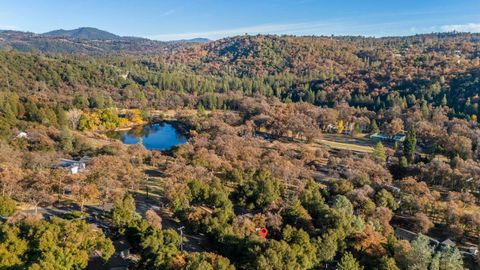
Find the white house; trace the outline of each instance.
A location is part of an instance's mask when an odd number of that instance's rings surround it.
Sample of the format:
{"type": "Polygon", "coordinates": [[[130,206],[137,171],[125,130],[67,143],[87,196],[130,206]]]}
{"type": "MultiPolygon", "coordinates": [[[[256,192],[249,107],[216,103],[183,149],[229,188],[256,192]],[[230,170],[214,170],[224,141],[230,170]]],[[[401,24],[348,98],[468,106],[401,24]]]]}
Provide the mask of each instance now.
{"type": "Polygon", "coordinates": [[[28,134],[25,132],[19,132],[16,137],[17,138],[28,138],[28,134]]]}
{"type": "Polygon", "coordinates": [[[67,170],[72,174],[76,174],[82,172],[86,169],[87,164],[89,163],[90,159],[89,157],[83,157],[78,161],[66,159],[60,159],[58,163],[53,166],[55,168],[63,168],[67,170]]]}

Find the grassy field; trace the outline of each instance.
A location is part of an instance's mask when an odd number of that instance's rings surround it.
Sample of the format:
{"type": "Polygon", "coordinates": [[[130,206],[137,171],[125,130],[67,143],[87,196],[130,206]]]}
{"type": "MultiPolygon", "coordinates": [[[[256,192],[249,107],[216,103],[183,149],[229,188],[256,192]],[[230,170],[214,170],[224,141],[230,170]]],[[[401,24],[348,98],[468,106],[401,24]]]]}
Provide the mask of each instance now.
{"type": "MultiPolygon", "coordinates": [[[[197,115],[198,111],[194,109],[183,109],[179,110],[154,110],[149,113],[153,117],[160,117],[166,120],[176,120],[177,116],[179,115],[183,115],[190,116],[197,115]]],[[[211,111],[210,110],[206,110],[203,112],[207,115],[211,113],[211,111]]]]}
{"type": "Polygon", "coordinates": [[[315,140],[316,143],[329,147],[333,149],[342,150],[346,150],[364,153],[373,153],[373,148],[374,142],[369,138],[365,135],[354,137],[344,135],[332,134],[323,134],[323,138],[315,140]]]}
{"type": "MultiPolygon", "coordinates": [[[[344,135],[338,134],[333,134],[323,133],[320,138],[314,139],[313,143],[308,143],[303,140],[299,140],[291,137],[285,136],[282,138],[292,141],[296,143],[301,143],[312,149],[315,149],[319,147],[325,147],[337,150],[347,150],[362,153],[372,153],[374,149],[375,141],[369,138],[368,134],[362,134],[355,136],[344,135]]],[[[258,130],[262,133],[269,134],[271,135],[270,131],[265,129],[258,130]]]]}
{"type": "Polygon", "coordinates": [[[157,169],[152,167],[148,167],[150,168],[146,168],[145,172],[147,175],[148,179],[144,185],[142,185],[140,189],[135,192],[138,194],[147,195],[147,189],[148,191],[148,195],[150,199],[159,199],[162,193],[162,187],[161,183],[163,180],[160,176],[156,175],[157,173],[157,169]]]}

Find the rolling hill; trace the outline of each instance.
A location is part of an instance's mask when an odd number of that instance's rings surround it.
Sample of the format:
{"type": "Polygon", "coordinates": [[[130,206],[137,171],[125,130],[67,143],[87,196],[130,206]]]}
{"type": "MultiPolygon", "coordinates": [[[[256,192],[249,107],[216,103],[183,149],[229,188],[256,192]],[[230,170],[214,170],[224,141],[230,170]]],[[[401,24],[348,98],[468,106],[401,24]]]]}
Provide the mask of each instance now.
{"type": "Polygon", "coordinates": [[[81,28],[72,30],[57,30],[41,34],[27,32],[13,31],[6,31],[0,32],[0,49],[11,49],[26,52],[34,51],[51,54],[79,54],[98,55],[124,53],[131,54],[155,54],[180,46],[175,44],[135,37],[122,37],[105,31],[92,28],[81,28]]]}
{"type": "Polygon", "coordinates": [[[61,29],[52,31],[42,34],[42,36],[57,37],[61,37],[77,39],[96,40],[119,40],[123,38],[119,36],[106,31],[100,30],[96,28],[86,27],[76,29],[70,30],[65,30],[61,29]]]}

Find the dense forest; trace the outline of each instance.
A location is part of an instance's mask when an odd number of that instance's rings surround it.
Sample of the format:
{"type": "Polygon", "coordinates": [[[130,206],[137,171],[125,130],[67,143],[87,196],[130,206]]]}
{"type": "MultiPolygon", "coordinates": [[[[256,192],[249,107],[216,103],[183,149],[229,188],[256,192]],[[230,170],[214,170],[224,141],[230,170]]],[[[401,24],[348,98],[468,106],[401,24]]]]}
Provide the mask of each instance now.
{"type": "Polygon", "coordinates": [[[7,35],[17,35],[29,47],[2,46],[0,59],[0,269],[91,269],[97,258],[101,267],[109,267],[120,256],[133,269],[432,269],[479,269],[480,219],[480,133],[478,127],[480,80],[480,34],[443,33],[402,37],[376,38],[353,37],[239,36],[200,44],[188,43],[161,44],[138,39],[92,40],[0,33],[3,42],[12,42],[7,35]],[[107,131],[141,125],[171,117],[188,133],[188,142],[169,151],[146,150],[142,144],[126,145],[106,136],[107,131]],[[59,159],[80,160],[87,157],[87,168],[79,173],[71,173],[56,166],[59,159]],[[59,40],[64,44],[76,41],[85,49],[96,41],[94,52],[79,48],[58,49],[59,40]],[[131,254],[121,255],[119,241],[129,242],[131,254]],[[265,238],[258,232],[262,227],[269,231],[265,238]],[[45,46],[35,47],[39,39],[45,46]]]}

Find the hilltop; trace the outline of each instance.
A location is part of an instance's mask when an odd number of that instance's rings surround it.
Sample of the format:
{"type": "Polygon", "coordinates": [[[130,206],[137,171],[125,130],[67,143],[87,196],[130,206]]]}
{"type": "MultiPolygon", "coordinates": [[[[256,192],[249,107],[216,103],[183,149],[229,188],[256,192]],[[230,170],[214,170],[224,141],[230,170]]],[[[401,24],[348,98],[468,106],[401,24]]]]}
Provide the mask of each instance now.
{"type": "Polygon", "coordinates": [[[28,52],[33,51],[50,54],[78,54],[95,55],[118,54],[157,54],[167,52],[175,49],[184,44],[190,44],[206,42],[204,39],[197,39],[173,42],[165,42],[137,37],[127,37],[121,36],[99,29],[88,27],[83,27],[78,29],[68,30],[56,30],[40,34],[28,32],[5,30],[0,30],[0,49],[12,49],[17,51],[28,52]]]}
{"type": "Polygon", "coordinates": [[[99,40],[117,40],[121,39],[121,37],[112,33],[95,28],[89,27],[83,27],[77,29],[69,30],[65,30],[61,29],[52,31],[42,34],[43,36],[58,37],[72,38],[76,39],[99,40]]]}

